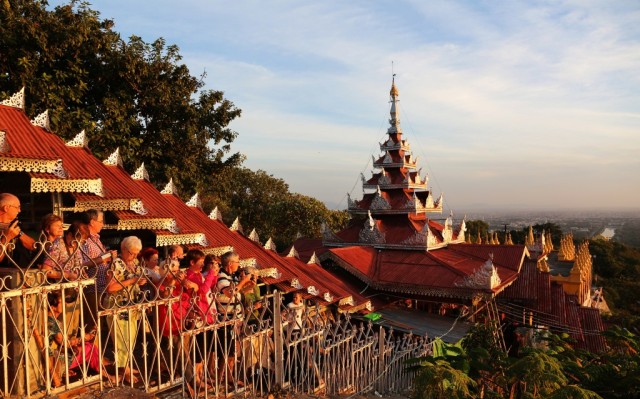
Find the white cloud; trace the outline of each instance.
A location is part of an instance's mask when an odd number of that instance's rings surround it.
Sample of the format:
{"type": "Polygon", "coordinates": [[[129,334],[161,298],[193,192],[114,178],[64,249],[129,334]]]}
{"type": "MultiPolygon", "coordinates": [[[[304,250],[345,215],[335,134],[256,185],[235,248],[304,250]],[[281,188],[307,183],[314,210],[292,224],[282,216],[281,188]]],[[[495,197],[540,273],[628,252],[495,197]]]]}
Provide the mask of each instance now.
{"type": "Polygon", "coordinates": [[[552,206],[569,203],[584,206],[601,205],[601,200],[593,191],[596,180],[616,206],[636,206],[640,198],[640,170],[637,159],[640,148],[640,76],[640,8],[633,2],[519,2],[485,3],[456,1],[354,2],[232,2],[187,0],[178,3],[162,0],[149,9],[134,2],[94,1],[95,8],[114,18],[119,29],[140,34],[147,40],[162,36],[179,45],[193,74],[207,70],[207,86],[220,90],[244,112],[242,118],[231,125],[241,134],[232,147],[248,156],[247,166],[264,169],[286,180],[293,190],[330,202],[338,202],[353,185],[386,129],[390,65],[393,59],[401,96],[401,118],[409,140],[432,174],[432,182],[442,186],[449,203],[461,206],[476,203],[552,206]]]}

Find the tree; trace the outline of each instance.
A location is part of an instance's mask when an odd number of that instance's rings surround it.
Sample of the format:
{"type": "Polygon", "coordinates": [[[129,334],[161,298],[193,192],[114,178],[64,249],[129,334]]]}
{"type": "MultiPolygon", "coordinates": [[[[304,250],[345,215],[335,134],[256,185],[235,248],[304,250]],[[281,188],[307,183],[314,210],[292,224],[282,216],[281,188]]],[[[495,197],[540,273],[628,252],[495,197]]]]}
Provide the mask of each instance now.
{"type": "Polygon", "coordinates": [[[255,171],[242,167],[225,168],[215,175],[216,184],[203,190],[203,206],[210,208],[217,206],[222,213],[226,223],[230,224],[238,216],[242,225],[248,231],[255,228],[262,238],[272,237],[278,248],[283,249],[294,241],[298,235],[310,238],[320,238],[322,224],[326,222],[333,231],[342,228],[349,219],[345,211],[331,211],[321,202],[311,197],[290,192],[286,182],[262,170],[255,171]]]}
{"type": "Polygon", "coordinates": [[[149,44],[135,35],[125,42],[113,28],[113,20],[100,20],[98,12],[90,9],[88,4],[74,0],[51,11],[46,9],[47,2],[35,0],[6,0],[1,5],[0,26],[0,96],[7,97],[25,85],[27,100],[26,112],[31,116],[49,109],[52,130],[68,140],[84,129],[91,140],[91,149],[97,157],[105,158],[119,146],[126,169],[133,171],[144,161],[153,182],[160,186],[172,178],[182,192],[190,193],[213,184],[212,175],[226,167],[238,165],[244,158],[238,153],[230,154],[230,144],[238,134],[227,126],[242,113],[220,91],[202,90],[204,84],[201,78],[194,77],[181,61],[178,46],[168,45],[160,38],[149,44]]]}
{"type": "Polygon", "coordinates": [[[473,243],[476,239],[479,233],[483,240],[489,231],[489,225],[487,222],[480,220],[473,220],[466,222],[467,234],[469,234],[473,243]]]}

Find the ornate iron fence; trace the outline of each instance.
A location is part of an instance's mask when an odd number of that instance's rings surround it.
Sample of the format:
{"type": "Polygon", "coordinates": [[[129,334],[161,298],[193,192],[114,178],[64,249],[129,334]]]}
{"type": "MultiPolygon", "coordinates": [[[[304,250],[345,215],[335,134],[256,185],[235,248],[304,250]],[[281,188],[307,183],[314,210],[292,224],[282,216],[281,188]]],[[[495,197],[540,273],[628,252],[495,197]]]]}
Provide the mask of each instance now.
{"type": "MultiPolygon", "coordinates": [[[[427,338],[394,333],[309,302],[302,308],[295,309],[285,306],[281,292],[271,292],[254,302],[233,300],[211,292],[201,293],[180,283],[185,277],[177,268],[168,266],[154,275],[142,265],[114,263],[105,266],[88,261],[81,236],[76,237],[66,260],[60,261],[43,235],[37,243],[37,255],[26,265],[13,264],[14,268],[0,270],[0,397],[31,397],[57,393],[81,386],[98,384],[101,389],[122,385],[134,387],[150,393],[180,388],[184,397],[206,397],[244,392],[248,396],[262,396],[278,388],[299,392],[333,394],[357,393],[375,389],[379,392],[401,391],[411,387],[412,375],[406,370],[405,360],[429,353],[430,347],[427,338]],[[103,292],[97,292],[95,270],[108,275],[108,288],[103,292]],[[39,267],[46,259],[51,268],[39,267]]],[[[11,258],[12,244],[1,240],[0,251],[11,258]]]]}

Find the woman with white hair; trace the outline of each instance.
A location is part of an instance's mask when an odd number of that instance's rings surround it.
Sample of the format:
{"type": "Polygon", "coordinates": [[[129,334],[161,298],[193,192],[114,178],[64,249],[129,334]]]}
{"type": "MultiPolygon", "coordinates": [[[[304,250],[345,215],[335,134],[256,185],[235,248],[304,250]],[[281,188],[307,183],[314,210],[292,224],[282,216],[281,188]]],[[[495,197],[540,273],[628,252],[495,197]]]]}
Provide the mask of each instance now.
{"type": "Polygon", "coordinates": [[[134,375],[137,371],[130,367],[135,343],[140,314],[138,310],[132,309],[126,307],[132,304],[138,303],[143,300],[140,287],[146,284],[143,271],[138,262],[137,257],[143,247],[140,239],[134,236],[130,236],[123,239],[121,243],[121,254],[113,261],[111,275],[108,279],[106,291],[110,296],[109,307],[125,308],[109,318],[109,324],[114,341],[116,356],[116,366],[124,369],[123,374],[124,380],[134,384],[138,382],[138,378],[134,375]]]}

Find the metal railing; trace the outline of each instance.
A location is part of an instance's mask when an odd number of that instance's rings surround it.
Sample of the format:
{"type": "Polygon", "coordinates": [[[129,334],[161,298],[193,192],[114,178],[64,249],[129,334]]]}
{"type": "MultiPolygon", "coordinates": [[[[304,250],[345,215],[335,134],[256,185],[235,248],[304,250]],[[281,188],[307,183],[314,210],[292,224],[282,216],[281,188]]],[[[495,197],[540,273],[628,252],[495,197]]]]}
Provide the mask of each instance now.
{"type": "MultiPolygon", "coordinates": [[[[379,392],[400,391],[411,388],[412,374],[404,366],[407,359],[426,355],[431,350],[427,338],[396,333],[353,319],[349,315],[321,307],[309,300],[301,311],[296,311],[285,306],[283,294],[276,291],[267,293],[255,302],[227,298],[217,292],[197,293],[178,284],[185,277],[179,270],[167,268],[160,271],[160,280],[151,285],[151,273],[141,264],[122,273],[122,264],[111,263],[106,272],[115,283],[110,292],[96,292],[96,278],[87,278],[98,265],[78,262],[74,251],[86,256],[83,240],[77,236],[68,260],[54,259],[50,244],[43,235],[37,243],[33,261],[19,265],[9,260],[15,267],[0,271],[0,397],[32,397],[58,393],[80,386],[98,385],[101,390],[123,385],[154,393],[181,388],[183,397],[211,397],[243,393],[247,396],[265,395],[279,389],[297,392],[332,394],[358,393],[375,389],[379,392]],[[67,271],[55,279],[38,265],[46,259],[52,260],[54,270],[67,271]]],[[[1,236],[0,251],[10,257],[13,248],[1,236]]]]}

